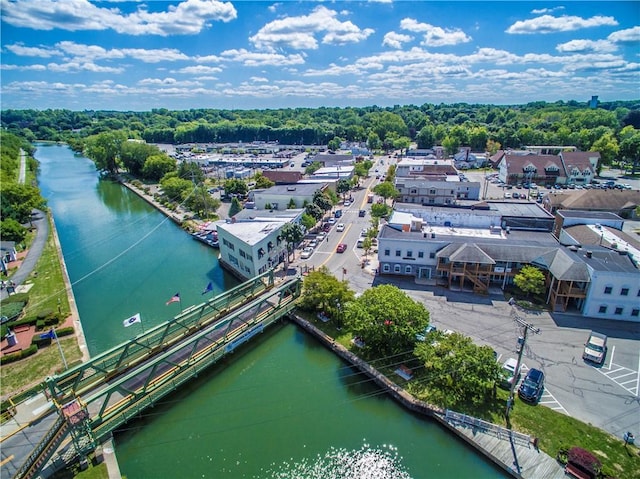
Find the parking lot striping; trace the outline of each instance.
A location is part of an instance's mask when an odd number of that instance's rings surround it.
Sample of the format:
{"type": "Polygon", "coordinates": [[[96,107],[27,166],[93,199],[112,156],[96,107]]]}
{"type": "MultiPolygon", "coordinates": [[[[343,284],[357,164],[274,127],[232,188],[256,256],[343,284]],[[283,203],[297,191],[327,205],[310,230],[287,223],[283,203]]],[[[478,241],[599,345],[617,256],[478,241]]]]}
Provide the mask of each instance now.
{"type": "Polygon", "coordinates": [[[565,415],[570,416],[568,412],[554,396],[548,391],[545,386],[544,392],[538,404],[546,405],[545,406],[551,408],[549,409],[560,411],[564,413],[565,415]],[[552,400],[543,400],[547,395],[552,400]]]}
{"type": "MultiPolygon", "coordinates": [[[[615,364],[611,364],[610,367],[615,367],[615,369],[607,371],[603,370],[605,368],[599,368],[593,367],[601,374],[628,392],[638,397],[640,378],[640,373],[629,368],[615,364]],[[625,380],[623,379],[629,376],[634,376],[630,379],[625,380]],[[635,383],[635,386],[626,386],[630,383],[635,383]]],[[[640,368],[640,361],[639,363],[639,370],[640,368]]]]}
{"type": "Polygon", "coordinates": [[[613,364],[613,360],[615,353],[615,344],[612,348],[612,351],[610,355],[609,356],[609,365],[608,369],[611,369],[611,365],[613,364]]]}

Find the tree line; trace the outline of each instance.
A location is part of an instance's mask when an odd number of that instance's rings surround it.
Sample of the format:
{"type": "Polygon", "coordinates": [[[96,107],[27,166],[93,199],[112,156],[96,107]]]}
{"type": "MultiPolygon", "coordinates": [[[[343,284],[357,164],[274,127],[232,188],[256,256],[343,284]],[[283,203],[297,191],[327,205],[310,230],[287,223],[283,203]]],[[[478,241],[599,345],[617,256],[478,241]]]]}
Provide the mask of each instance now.
{"type": "Polygon", "coordinates": [[[82,150],[86,139],[101,133],[120,131],[128,138],[154,143],[182,144],[189,143],[225,143],[278,142],[284,145],[334,145],[340,141],[364,142],[373,150],[406,148],[414,141],[420,149],[440,145],[453,154],[461,147],[469,147],[473,150],[494,152],[501,148],[519,149],[526,145],[576,146],[583,151],[600,151],[604,165],[619,160],[637,164],[640,148],[640,101],[603,102],[596,108],[589,108],[586,102],[560,101],[555,103],[537,102],[520,105],[443,104],[397,105],[392,107],[294,108],[267,110],[235,110],[195,109],[179,111],[156,109],[144,112],[45,110],[2,110],[2,128],[30,140],[66,141],[77,150],[82,150]]]}

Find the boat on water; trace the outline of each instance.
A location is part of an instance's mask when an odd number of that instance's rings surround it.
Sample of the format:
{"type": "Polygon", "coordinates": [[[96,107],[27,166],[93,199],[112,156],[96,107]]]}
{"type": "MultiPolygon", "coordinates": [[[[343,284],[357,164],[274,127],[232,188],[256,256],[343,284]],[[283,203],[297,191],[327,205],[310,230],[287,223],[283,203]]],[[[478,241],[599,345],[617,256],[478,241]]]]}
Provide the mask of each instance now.
{"type": "Polygon", "coordinates": [[[217,248],[219,247],[219,243],[218,236],[215,224],[211,223],[207,223],[202,225],[200,231],[195,232],[191,234],[194,239],[204,243],[212,247],[217,248]]]}

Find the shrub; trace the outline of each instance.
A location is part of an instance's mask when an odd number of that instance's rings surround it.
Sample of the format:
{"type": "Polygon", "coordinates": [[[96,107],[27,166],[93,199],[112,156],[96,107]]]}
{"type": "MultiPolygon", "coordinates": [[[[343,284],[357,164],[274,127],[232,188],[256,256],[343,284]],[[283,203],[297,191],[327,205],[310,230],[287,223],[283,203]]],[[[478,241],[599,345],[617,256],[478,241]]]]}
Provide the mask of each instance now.
{"type": "Polygon", "coordinates": [[[573,447],[568,451],[567,456],[568,462],[577,465],[593,474],[594,478],[598,474],[602,466],[600,461],[593,454],[586,450],[578,447],[573,447]]]}
{"type": "Polygon", "coordinates": [[[73,335],[75,330],[74,331],[74,327],[70,326],[71,327],[66,327],[58,329],[55,330],[57,336],[60,337],[71,335],[73,335]]]}
{"type": "Polygon", "coordinates": [[[38,351],[38,347],[36,345],[32,345],[28,348],[15,353],[6,355],[0,358],[0,364],[8,364],[19,360],[25,358],[34,354],[38,351]]]}
{"type": "Polygon", "coordinates": [[[52,340],[52,339],[48,337],[43,339],[42,337],[41,339],[41,334],[36,334],[32,336],[31,344],[36,346],[40,349],[51,344],[52,340]]]}
{"type": "Polygon", "coordinates": [[[36,320],[36,330],[40,330],[44,329],[45,325],[45,321],[42,319],[38,319],[40,320],[36,320]]]}
{"type": "Polygon", "coordinates": [[[36,315],[36,318],[39,320],[43,320],[50,316],[52,313],[53,315],[53,311],[49,309],[45,309],[47,310],[43,310],[39,311],[36,315]]]}

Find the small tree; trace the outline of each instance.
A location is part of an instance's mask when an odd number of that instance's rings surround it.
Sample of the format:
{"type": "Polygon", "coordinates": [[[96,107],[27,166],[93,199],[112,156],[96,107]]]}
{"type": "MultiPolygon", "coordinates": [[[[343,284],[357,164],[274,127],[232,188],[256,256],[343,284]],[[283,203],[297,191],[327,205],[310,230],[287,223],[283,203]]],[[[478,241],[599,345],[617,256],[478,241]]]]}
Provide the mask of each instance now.
{"type": "Polygon", "coordinates": [[[542,271],[535,267],[527,265],[523,267],[519,273],[514,278],[514,282],[519,289],[528,295],[533,294],[540,294],[544,292],[545,288],[545,277],[542,271]]]}
{"type": "Polygon", "coordinates": [[[234,216],[241,211],[242,211],[243,207],[237,197],[234,197],[231,202],[231,203],[228,214],[230,218],[234,216]]]}

